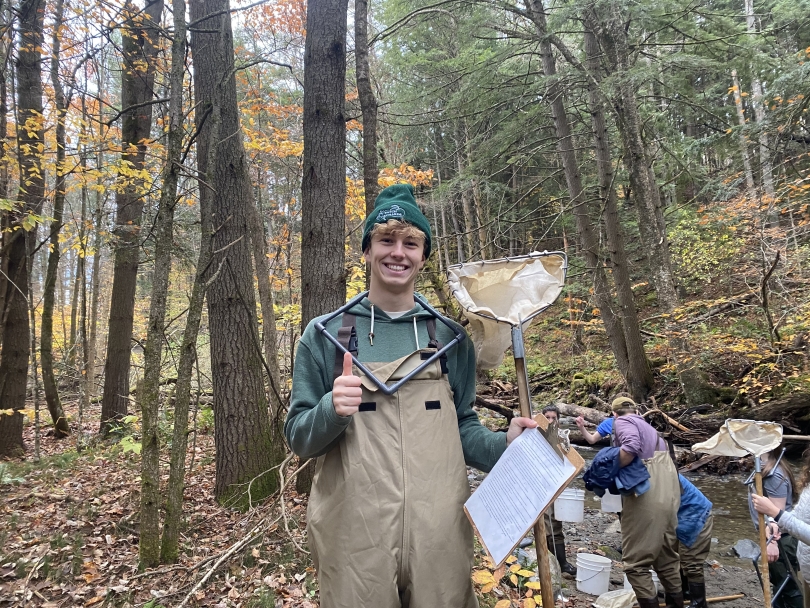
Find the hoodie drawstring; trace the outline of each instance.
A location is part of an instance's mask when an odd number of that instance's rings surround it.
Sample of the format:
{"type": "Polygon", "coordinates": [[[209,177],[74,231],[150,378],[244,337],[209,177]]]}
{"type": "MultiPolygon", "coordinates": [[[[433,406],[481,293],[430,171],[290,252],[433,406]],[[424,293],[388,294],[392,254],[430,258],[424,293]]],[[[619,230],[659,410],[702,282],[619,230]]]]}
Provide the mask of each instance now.
{"type": "MultiPolygon", "coordinates": [[[[371,303],[370,330],[368,336],[370,345],[373,346],[374,331],[375,315],[375,306],[371,303]]],[[[414,315],[413,320],[414,335],[416,346],[416,350],[419,350],[419,344],[417,324],[417,319],[414,315]]]]}
{"type": "Polygon", "coordinates": [[[371,306],[371,318],[370,331],[368,335],[369,339],[370,345],[373,346],[374,328],[374,317],[375,309],[373,303],[371,306]]]}

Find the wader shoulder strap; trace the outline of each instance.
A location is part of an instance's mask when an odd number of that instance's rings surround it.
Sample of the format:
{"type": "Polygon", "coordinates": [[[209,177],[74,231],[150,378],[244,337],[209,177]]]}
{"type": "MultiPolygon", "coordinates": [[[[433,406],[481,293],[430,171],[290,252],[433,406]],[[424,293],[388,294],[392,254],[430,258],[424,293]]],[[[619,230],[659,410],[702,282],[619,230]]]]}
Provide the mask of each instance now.
{"type": "MultiPolygon", "coordinates": [[[[432,317],[426,320],[426,324],[429,337],[428,347],[430,348],[441,349],[443,345],[436,339],[436,319],[432,317]]],[[[447,356],[446,353],[441,355],[440,362],[442,374],[448,374],[447,356]]]]}
{"type": "Polygon", "coordinates": [[[429,342],[428,347],[433,348],[440,349],[441,345],[436,338],[436,322],[435,318],[430,317],[426,322],[429,338],[429,342]]]}
{"type": "Polygon", "coordinates": [[[677,462],[674,448],[674,444],[670,440],[666,439],[660,431],[657,431],[659,439],[663,440],[671,459],[677,466],[677,462]]]}
{"type": "MultiPolygon", "coordinates": [[[[339,328],[337,338],[339,343],[347,350],[356,356],[358,351],[357,347],[356,322],[356,315],[349,313],[343,313],[342,318],[342,326],[339,328]]],[[[333,380],[342,375],[343,371],[343,353],[336,348],[333,372],[333,380]]]]}

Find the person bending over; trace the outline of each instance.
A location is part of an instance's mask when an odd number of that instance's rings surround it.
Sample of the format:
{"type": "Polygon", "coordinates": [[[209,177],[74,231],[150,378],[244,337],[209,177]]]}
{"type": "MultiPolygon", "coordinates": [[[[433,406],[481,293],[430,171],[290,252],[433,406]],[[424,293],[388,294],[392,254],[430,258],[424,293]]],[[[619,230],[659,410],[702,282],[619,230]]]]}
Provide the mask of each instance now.
{"type": "Polygon", "coordinates": [[[620,448],[619,455],[620,467],[627,466],[637,457],[644,462],[650,475],[650,488],[642,495],[629,494],[623,496],[622,531],[622,555],[627,577],[635,593],[641,608],[658,608],[657,591],[652,579],[650,568],[655,570],[664,588],[667,608],[683,608],[683,597],[680,578],[676,536],[677,514],[680,502],[680,486],[677,471],[667,449],[666,441],[637,412],[637,405],[628,397],[617,397],[612,403],[614,422],[614,445],[620,448]]]}

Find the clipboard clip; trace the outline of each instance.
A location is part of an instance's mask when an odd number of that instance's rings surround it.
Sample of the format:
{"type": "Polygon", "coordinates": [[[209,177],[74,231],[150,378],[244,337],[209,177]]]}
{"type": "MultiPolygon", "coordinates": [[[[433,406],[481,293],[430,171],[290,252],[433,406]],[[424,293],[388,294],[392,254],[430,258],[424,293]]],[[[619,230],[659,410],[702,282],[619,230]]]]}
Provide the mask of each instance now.
{"type": "Polygon", "coordinates": [[[557,455],[563,460],[566,459],[559,441],[559,421],[555,421],[549,423],[546,429],[538,428],[541,433],[557,455]]]}

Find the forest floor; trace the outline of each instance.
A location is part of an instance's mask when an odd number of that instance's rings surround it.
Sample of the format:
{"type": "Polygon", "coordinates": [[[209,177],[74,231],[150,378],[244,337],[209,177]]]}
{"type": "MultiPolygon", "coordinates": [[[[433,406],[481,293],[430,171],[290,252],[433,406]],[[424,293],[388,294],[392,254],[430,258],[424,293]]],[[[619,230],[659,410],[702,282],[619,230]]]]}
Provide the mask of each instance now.
{"type": "MultiPolygon", "coordinates": [[[[298,547],[305,547],[306,497],[285,491],[283,514],[277,499],[241,514],[218,505],[214,498],[214,448],[211,430],[201,426],[191,450],[184,507],[185,520],[179,564],[142,572],[138,571],[139,456],[126,448],[126,441],[116,443],[90,442],[77,452],[75,438],[59,441],[47,436],[41,438],[41,461],[33,461],[34,430],[29,423],[24,432],[30,455],[25,460],[0,463],[0,607],[22,606],[46,608],[90,606],[165,608],[181,605],[243,608],[314,608],[318,606],[317,584],[309,555],[298,547]],[[251,534],[259,523],[267,528],[255,540],[214,567],[233,545],[251,534]]],[[[569,561],[576,563],[576,551],[601,552],[619,560],[621,541],[616,516],[587,508],[584,524],[565,524],[569,561]]],[[[762,598],[754,571],[713,563],[707,569],[709,596],[745,593],[746,598],[718,605],[733,608],[753,608],[762,598]]],[[[508,572],[489,589],[476,584],[482,608],[527,607],[525,579],[512,581],[508,572]]],[[[596,597],[575,591],[575,580],[564,580],[566,600],[557,607],[588,607],[596,597]]],[[[84,438],[94,437],[97,430],[98,411],[85,412],[84,438]]],[[[613,561],[611,589],[621,587],[621,561],[613,561]]],[[[484,553],[476,551],[476,570],[489,574],[484,553]]],[[[75,417],[74,404],[66,403],[66,410],[75,417]]]]}

